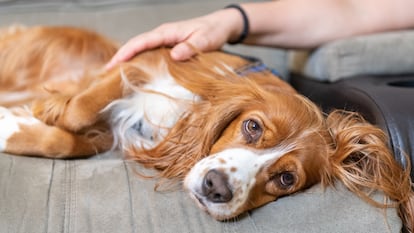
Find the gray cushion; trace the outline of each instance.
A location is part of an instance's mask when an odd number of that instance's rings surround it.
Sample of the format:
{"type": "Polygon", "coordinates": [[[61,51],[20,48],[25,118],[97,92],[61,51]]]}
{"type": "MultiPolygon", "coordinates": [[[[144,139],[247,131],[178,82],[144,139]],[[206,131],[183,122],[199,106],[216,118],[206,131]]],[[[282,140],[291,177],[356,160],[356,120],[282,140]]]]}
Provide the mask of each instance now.
{"type": "MultiPolygon", "coordinates": [[[[325,191],[318,185],[302,193],[283,198],[228,222],[218,222],[197,208],[188,195],[179,189],[167,192],[157,192],[153,190],[155,181],[137,176],[136,171],[147,172],[134,162],[122,160],[119,153],[108,153],[82,160],[57,160],[23,157],[0,154],[0,229],[4,232],[86,232],[90,233],[161,232],[294,232],[321,233],[325,232],[380,233],[400,232],[401,222],[394,209],[382,210],[374,208],[361,200],[338,184],[337,189],[329,188],[325,191]]],[[[381,195],[377,195],[378,200],[382,200],[381,195]]]]}
{"type": "Polygon", "coordinates": [[[354,76],[365,75],[386,75],[414,73],[414,30],[409,31],[401,31],[362,36],[336,41],[322,46],[313,52],[309,57],[303,71],[306,76],[322,81],[328,81],[332,82],[341,79],[354,76]]]}

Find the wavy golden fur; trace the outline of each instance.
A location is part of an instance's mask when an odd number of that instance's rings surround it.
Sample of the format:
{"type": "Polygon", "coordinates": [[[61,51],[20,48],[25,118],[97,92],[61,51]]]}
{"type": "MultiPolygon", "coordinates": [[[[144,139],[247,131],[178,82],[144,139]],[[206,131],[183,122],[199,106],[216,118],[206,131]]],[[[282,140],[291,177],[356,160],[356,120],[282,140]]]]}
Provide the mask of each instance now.
{"type": "MultiPolygon", "coordinates": [[[[133,146],[122,149],[132,159],[148,167],[159,170],[159,177],[182,180],[197,163],[205,157],[236,145],[231,137],[241,130],[237,123],[245,112],[271,111],[275,116],[274,124],[275,136],[245,143],[240,136],[235,137],[246,149],[263,150],[281,145],[295,145],[287,151],[291,156],[274,163],[267,168],[292,167],[296,169],[298,163],[302,163],[302,170],[298,169],[296,177],[305,177],[285,193],[280,191],[269,199],[255,197],[259,204],[242,208],[242,212],[257,207],[278,197],[302,190],[320,181],[325,186],[333,186],[335,181],[340,181],[350,190],[373,205],[382,208],[398,206],[403,222],[409,231],[413,232],[413,212],[414,202],[409,167],[404,169],[395,160],[387,144],[388,139],[384,132],[366,121],[357,113],[336,110],[325,116],[317,106],[294,91],[291,87],[268,72],[251,73],[242,79],[233,71],[249,62],[239,57],[217,52],[201,54],[186,62],[175,62],[169,58],[168,49],[159,49],[143,53],[132,60],[109,71],[100,69],[115,52],[117,47],[113,42],[95,33],[84,30],[65,27],[47,27],[19,28],[13,27],[2,31],[0,35],[0,107],[8,108],[16,118],[36,116],[36,124],[21,125],[20,131],[10,136],[3,151],[10,153],[58,158],[83,157],[111,149],[113,139],[110,129],[111,121],[107,119],[111,103],[130,96],[136,88],[144,92],[154,92],[143,87],[153,79],[154,74],[163,70],[170,74],[178,84],[196,95],[199,100],[184,101],[185,109],[175,123],[154,147],[143,147],[133,146]],[[375,202],[369,195],[376,191],[382,192],[390,199],[383,203],[375,202]],[[30,107],[29,113],[21,108],[22,104],[30,107]],[[39,130],[44,134],[39,137],[39,130]]],[[[263,133],[270,132],[265,124],[263,133]]],[[[280,173],[272,173],[274,177],[280,173]]]]}

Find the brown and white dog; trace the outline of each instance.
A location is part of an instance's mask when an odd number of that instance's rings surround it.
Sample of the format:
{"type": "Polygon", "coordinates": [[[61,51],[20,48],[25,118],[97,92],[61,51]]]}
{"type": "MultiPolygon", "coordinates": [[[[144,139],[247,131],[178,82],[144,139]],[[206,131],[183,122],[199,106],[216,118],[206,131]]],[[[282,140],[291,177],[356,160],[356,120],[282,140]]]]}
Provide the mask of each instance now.
{"type": "Polygon", "coordinates": [[[219,220],[228,219],[282,197],[305,189],[319,182],[326,186],[332,185],[338,180],[363,199],[379,207],[399,206],[401,216],[409,230],[413,225],[413,197],[409,172],[396,163],[387,145],[387,137],[381,130],[368,123],[355,113],[335,111],[325,116],[318,107],[268,71],[247,72],[241,77],[239,70],[249,65],[249,61],[239,57],[220,52],[200,54],[186,62],[176,62],[171,60],[167,49],[158,49],[142,53],[131,60],[108,71],[101,69],[118,48],[113,42],[93,32],[67,27],[43,27],[23,28],[9,27],[0,33],[0,117],[0,151],[20,155],[54,158],[71,158],[88,156],[117,147],[129,157],[146,166],[158,170],[160,177],[183,180],[185,187],[200,207],[219,220]],[[384,204],[370,199],[370,193],[377,190],[383,192],[390,198],[384,204]]]}

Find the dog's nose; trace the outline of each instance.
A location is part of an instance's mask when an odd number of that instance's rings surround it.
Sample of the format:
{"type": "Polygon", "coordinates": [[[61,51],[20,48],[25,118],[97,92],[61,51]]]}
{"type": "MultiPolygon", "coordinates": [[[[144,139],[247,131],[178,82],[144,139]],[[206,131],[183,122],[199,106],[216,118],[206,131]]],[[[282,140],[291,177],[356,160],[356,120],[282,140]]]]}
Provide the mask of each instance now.
{"type": "Polygon", "coordinates": [[[213,169],[212,168],[205,176],[203,181],[202,190],[202,194],[210,201],[214,203],[222,203],[229,202],[233,197],[233,195],[231,189],[229,188],[227,175],[217,170],[213,169]]]}

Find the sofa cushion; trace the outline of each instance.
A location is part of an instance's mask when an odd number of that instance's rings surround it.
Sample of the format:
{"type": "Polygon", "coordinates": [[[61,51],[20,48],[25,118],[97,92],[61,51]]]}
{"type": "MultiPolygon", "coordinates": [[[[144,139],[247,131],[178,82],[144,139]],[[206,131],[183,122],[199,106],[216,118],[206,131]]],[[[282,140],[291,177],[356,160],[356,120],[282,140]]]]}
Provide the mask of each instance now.
{"type": "MultiPolygon", "coordinates": [[[[283,198],[239,217],[233,221],[219,222],[197,208],[188,195],[179,189],[173,191],[163,192],[154,191],[155,180],[138,177],[136,171],[148,173],[135,162],[123,160],[119,153],[109,152],[89,159],[77,160],[57,160],[34,158],[0,154],[0,229],[6,232],[87,232],[91,233],[142,232],[296,232],[320,233],[327,232],[348,232],[381,233],[400,232],[402,222],[394,209],[383,210],[374,208],[343,188],[340,184],[335,188],[323,189],[317,185],[302,193],[283,198]]],[[[377,194],[376,198],[382,201],[382,195],[377,194]]]]}
{"type": "Polygon", "coordinates": [[[311,53],[302,71],[304,76],[316,79],[320,81],[326,81],[333,82],[337,80],[354,76],[369,75],[389,75],[414,73],[414,30],[400,31],[362,36],[335,41],[322,46],[311,53]]]}

